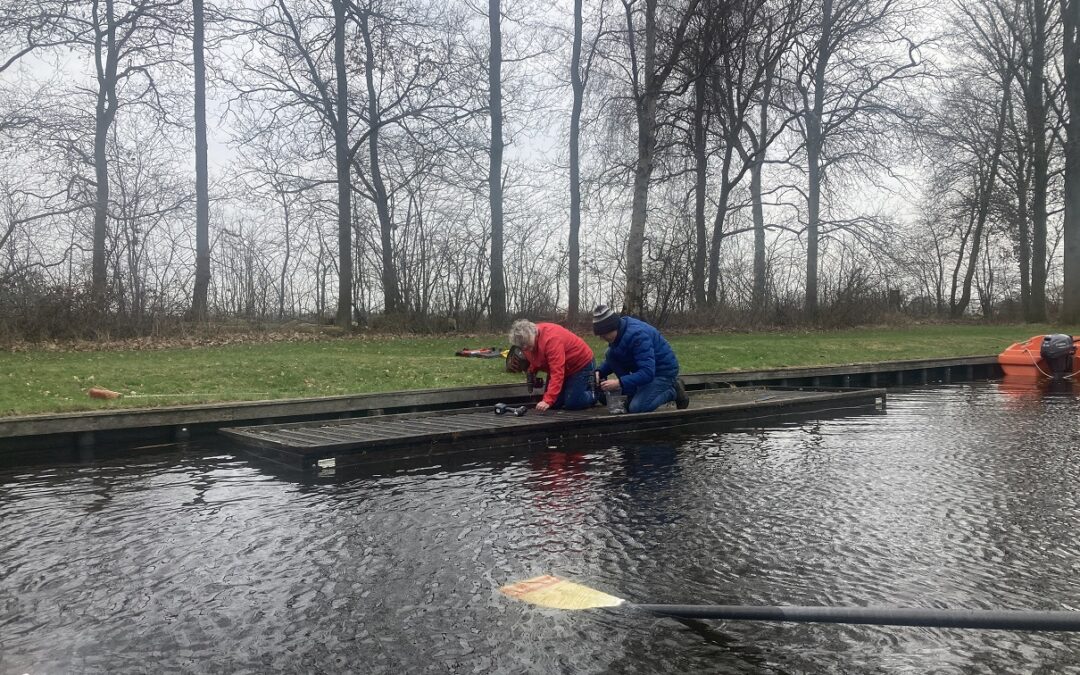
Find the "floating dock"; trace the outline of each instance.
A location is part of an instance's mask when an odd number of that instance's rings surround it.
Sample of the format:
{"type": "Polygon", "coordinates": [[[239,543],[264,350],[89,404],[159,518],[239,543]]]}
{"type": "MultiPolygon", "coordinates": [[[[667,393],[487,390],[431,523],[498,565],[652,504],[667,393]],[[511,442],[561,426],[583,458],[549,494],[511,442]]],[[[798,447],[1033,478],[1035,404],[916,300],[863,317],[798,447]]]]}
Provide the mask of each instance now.
{"type": "Polygon", "coordinates": [[[537,412],[530,407],[525,415],[494,414],[494,407],[385,415],[347,419],[225,428],[220,431],[255,456],[296,469],[309,470],[330,459],[337,465],[526,445],[570,437],[599,436],[647,429],[668,428],[704,423],[730,425],[771,422],[814,414],[853,414],[885,409],[885,390],[879,389],[836,390],[752,387],[692,391],[691,407],[679,411],[669,404],[651,413],[614,415],[601,405],[587,410],[537,412]]]}

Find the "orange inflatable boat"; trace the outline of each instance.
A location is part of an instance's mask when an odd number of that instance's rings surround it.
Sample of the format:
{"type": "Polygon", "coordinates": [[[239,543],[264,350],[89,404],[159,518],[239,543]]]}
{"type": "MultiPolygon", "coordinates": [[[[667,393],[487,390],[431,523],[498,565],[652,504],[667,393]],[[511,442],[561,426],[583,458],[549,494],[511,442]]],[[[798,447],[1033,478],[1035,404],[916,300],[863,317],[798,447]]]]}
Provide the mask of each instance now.
{"type": "Polygon", "coordinates": [[[1080,339],[1066,334],[1035,335],[1024,342],[1015,343],[998,355],[998,362],[1007,377],[1046,378],[1054,380],[1072,379],[1080,370],[1080,359],[1074,358],[1080,339]]]}

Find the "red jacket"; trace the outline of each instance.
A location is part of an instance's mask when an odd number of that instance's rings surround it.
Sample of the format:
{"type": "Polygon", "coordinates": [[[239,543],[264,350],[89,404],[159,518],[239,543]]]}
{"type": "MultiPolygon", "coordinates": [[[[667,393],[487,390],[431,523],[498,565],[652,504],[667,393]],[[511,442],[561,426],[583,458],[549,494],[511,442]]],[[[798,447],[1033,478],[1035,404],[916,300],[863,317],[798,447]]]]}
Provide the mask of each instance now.
{"type": "Polygon", "coordinates": [[[530,363],[529,372],[534,374],[541,370],[548,373],[549,380],[543,400],[550,405],[554,404],[560,393],[567,377],[590,365],[594,357],[592,350],[581,338],[561,326],[551,323],[537,323],[537,337],[533,349],[523,350],[530,363]]]}

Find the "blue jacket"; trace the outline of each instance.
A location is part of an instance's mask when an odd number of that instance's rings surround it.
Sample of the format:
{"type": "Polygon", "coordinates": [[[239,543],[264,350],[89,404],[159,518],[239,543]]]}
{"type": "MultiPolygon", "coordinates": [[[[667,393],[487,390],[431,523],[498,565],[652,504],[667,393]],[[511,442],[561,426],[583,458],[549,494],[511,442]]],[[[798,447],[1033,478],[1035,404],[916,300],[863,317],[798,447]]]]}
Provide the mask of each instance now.
{"type": "Polygon", "coordinates": [[[617,337],[609,346],[599,370],[602,378],[612,373],[618,375],[623,393],[630,396],[639,388],[659,376],[675,378],[679,371],[679,365],[671,346],[656,328],[642,321],[629,317],[620,317],[617,337]]]}

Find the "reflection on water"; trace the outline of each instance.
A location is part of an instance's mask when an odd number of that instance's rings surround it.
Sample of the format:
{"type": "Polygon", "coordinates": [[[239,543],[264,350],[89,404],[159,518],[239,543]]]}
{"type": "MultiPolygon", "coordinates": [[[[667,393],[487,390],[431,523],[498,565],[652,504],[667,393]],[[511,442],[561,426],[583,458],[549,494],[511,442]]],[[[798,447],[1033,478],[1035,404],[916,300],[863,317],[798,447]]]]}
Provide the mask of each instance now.
{"type": "Polygon", "coordinates": [[[23,470],[0,475],[0,672],[617,672],[924,673],[1067,672],[1080,664],[1080,638],[1067,634],[822,625],[678,622],[624,610],[563,613],[516,604],[496,592],[502,584],[549,571],[640,602],[1080,609],[1077,468],[1077,396],[1009,385],[951,386],[891,394],[887,414],[812,421],[769,429],[722,434],[708,428],[618,438],[617,443],[567,441],[540,451],[364,469],[329,481],[296,482],[219,451],[148,458],[139,463],[23,470]]]}

